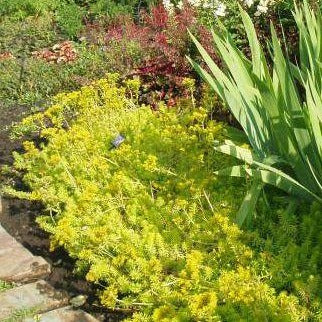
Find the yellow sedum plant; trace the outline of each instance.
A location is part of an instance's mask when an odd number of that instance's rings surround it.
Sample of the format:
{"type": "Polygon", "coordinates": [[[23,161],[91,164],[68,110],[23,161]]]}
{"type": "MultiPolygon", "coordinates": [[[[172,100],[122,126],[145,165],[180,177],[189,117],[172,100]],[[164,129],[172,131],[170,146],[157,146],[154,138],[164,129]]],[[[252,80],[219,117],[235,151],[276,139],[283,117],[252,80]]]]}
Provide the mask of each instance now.
{"type": "Polygon", "coordinates": [[[279,294],[268,284],[270,275],[262,271],[262,266],[250,248],[245,244],[241,230],[231,222],[244,192],[243,184],[214,178],[213,169],[229,165],[230,160],[213,150],[213,141],[224,139],[225,127],[210,120],[208,111],[202,107],[198,108],[169,109],[161,104],[156,112],[145,106],[139,106],[137,101],[139,85],[138,81],[133,80],[120,87],[116,75],[110,75],[77,92],[57,95],[52,106],[44,112],[34,115],[24,120],[16,130],[20,134],[26,131],[39,131],[46,141],[39,149],[31,142],[25,142],[25,154],[15,154],[15,167],[25,172],[24,181],[31,188],[31,193],[17,192],[18,196],[40,201],[46,206],[47,214],[37,219],[42,228],[51,233],[51,248],[64,247],[77,262],[77,268],[88,280],[98,284],[101,303],[110,308],[131,308],[134,314],[129,319],[135,321],[302,321],[308,316],[307,310],[299,305],[297,297],[283,293],[279,294]],[[126,139],[115,149],[111,143],[120,134],[126,139]]]}

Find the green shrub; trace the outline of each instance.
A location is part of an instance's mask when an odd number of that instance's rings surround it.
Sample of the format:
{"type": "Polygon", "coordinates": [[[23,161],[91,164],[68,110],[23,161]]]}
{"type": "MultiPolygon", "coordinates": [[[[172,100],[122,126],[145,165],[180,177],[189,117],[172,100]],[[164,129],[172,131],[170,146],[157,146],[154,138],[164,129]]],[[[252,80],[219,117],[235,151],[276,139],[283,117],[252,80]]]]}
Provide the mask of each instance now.
{"type": "Polygon", "coordinates": [[[67,3],[62,2],[58,7],[55,14],[56,21],[62,32],[68,36],[72,38],[78,35],[83,27],[83,18],[85,14],[85,11],[75,3],[71,1],[67,3]]]}
{"type": "Polygon", "coordinates": [[[0,53],[9,52],[18,58],[26,58],[30,56],[33,51],[50,46],[61,39],[61,35],[57,31],[57,29],[53,23],[53,16],[49,14],[37,17],[27,17],[22,21],[13,21],[7,18],[3,19],[0,24],[0,53]]]}
{"type": "Polygon", "coordinates": [[[90,1],[58,0],[0,0],[0,21],[8,19],[15,22],[22,21],[31,16],[37,17],[50,15],[55,17],[55,22],[61,30],[64,35],[73,38],[77,36],[83,27],[85,18],[95,19],[100,17],[110,19],[122,14],[129,14],[138,17],[140,12],[140,10],[149,8],[152,4],[156,4],[158,0],[117,0],[88,0],[90,1]]]}
{"type": "Polygon", "coordinates": [[[132,308],[135,312],[133,321],[234,321],[238,320],[259,321],[299,321],[312,317],[320,306],[315,302],[314,309],[281,286],[278,293],[270,284],[269,261],[262,263],[265,251],[258,257],[246,243],[244,234],[230,221],[243,194],[243,185],[212,178],[213,167],[227,165],[230,160],[212,149],[214,139],[224,139],[224,126],[209,120],[209,110],[183,105],[181,109],[167,109],[161,105],[156,112],[147,107],[137,105],[139,82],[135,80],[127,81],[124,87],[116,87],[115,75],[109,75],[109,79],[98,81],[76,92],[57,95],[54,103],[48,110],[25,119],[19,130],[40,131],[48,142],[39,149],[31,142],[25,142],[26,153],[22,155],[15,154],[15,168],[25,171],[24,180],[32,192],[10,192],[21,197],[42,201],[47,208],[48,214],[37,219],[41,227],[51,233],[52,248],[64,247],[77,262],[77,270],[103,289],[99,292],[102,304],[112,308],[132,308]],[[118,148],[113,148],[112,141],[120,134],[126,139],[118,148]]]}
{"type": "Polygon", "coordinates": [[[59,3],[58,0],[0,0],[0,18],[4,17],[9,16],[16,19],[23,19],[27,17],[27,16],[43,14],[44,13],[52,10],[56,8],[57,4],[59,3]]]}
{"type": "Polygon", "coordinates": [[[242,224],[248,214],[253,212],[256,202],[264,183],[273,185],[296,197],[303,198],[310,201],[316,200],[322,204],[322,115],[321,111],[322,99],[321,83],[322,67],[321,34],[322,26],[321,13],[318,9],[315,14],[306,1],[301,9],[296,8],[294,15],[299,31],[300,43],[299,47],[300,59],[299,66],[293,65],[288,57],[284,57],[282,49],[273,26],[271,27],[272,37],[272,49],[273,68],[270,69],[250,18],[245,11],[241,10],[243,20],[248,37],[252,56],[251,61],[238,49],[227,31],[213,33],[215,44],[228,70],[222,72],[198,42],[194,39],[199,50],[206,62],[214,78],[191,59],[191,62],[203,77],[213,88],[220,97],[225,101],[245,132],[253,149],[253,153],[230,142],[216,148],[217,150],[242,160],[246,164],[218,171],[218,175],[228,175],[240,177],[249,176],[254,178],[254,183],[243,203],[237,218],[237,223],[242,224]]]}
{"type": "Polygon", "coordinates": [[[91,2],[90,7],[90,12],[97,16],[107,16],[112,18],[120,14],[130,13],[136,16],[139,12],[139,10],[149,8],[149,6],[157,4],[160,1],[156,0],[147,0],[143,1],[137,0],[97,0],[91,2]]]}
{"type": "Polygon", "coordinates": [[[5,105],[9,107],[14,104],[21,104],[33,107],[33,105],[40,103],[42,104],[61,91],[73,91],[86,84],[105,75],[107,70],[118,72],[125,74],[130,71],[131,66],[126,64],[122,57],[124,50],[128,50],[135,55],[132,59],[139,60],[142,55],[138,46],[133,41],[114,48],[112,51],[102,51],[99,46],[87,46],[87,44],[80,45],[74,44],[76,48],[78,57],[74,62],[58,64],[53,63],[49,63],[43,60],[28,56],[24,60],[20,59],[13,59],[0,61],[0,99],[5,105]]]}
{"type": "MultiPolygon", "coordinates": [[[[67,64],[63,63],[59,64],[49,63],[33,57],[32,53],[47,48],[52,48],[53,45],[65,41],[67,32],[71,38],[83,25],[73,23],[69,16],[59,16],[61,20],[59,27],[55,22],[55,14],[51,12],[36,16],[30,16],[20,21],[16,21],[6,17],[0,22],[0,55],[4,53],[11,53],[14,59],[6,59],[0,60],[0,100],[6,107],[15,104],[21,104],[31,106],[49,100],[51,96],[63,90],[70,91],[77,89],[81,86],[87,84],[93,80],[104,76],[107,70],[118,72],[125,75],[133,71],[134,66],[142,60],[143,52],[137,41],[111,42],[110,47],[106,48],[100,44],[78,43],[72,43],[77,51],[77,60],[67,64]],[[68,23],[73,28],[69,29],[68,23]],[[65,29],[63,34],[63,24],[65,29]]],[[[81,21],[75,6],[76,20],[81,21]]],[[[71,3],[70,8],[77,5],[71,3]]]]}

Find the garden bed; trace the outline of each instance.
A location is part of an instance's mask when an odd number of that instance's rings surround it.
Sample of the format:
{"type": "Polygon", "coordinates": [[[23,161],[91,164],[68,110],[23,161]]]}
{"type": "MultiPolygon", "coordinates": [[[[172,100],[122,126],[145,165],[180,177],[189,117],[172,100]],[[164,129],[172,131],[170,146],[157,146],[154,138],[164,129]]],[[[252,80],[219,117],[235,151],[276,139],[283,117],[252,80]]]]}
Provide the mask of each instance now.
{"type": "MultiPolygon", "coordinates": [[[[48,283],[72,295],[86,294],[85,310],[104,320],[159,321],[318,321],[321,317],[322,280],[321,203],[322,170],[321,143],[321,66],[311,61],[321,61],[319,23],[305,6],[293,16],[294,2],[239,1],[245,11],[232,1],[200,5],[200,1],[146,1],[142,11],[129,0],[119,4],[112,0],[106,8],[104,1],[76,2],[48,0],[38,7],[26,0],[7,7],[0,22],[0,99],[3,105],[0,109],[0,165],[1,193],[5,194],[0,222],[18,240],[35,255],[41,255],[54,267],[48,283]],[[214,50],[209,26],[214,28],[214,50]],[[272,40],[272,49],[267,50],[266,42],[272,40]],[[284,46],[279,45],[285,36],[288,41],[284,46]],[[219,18],[227,29],[222,29],[219,18]],[[187,27],[196,38],[188,34],[187,27]]],[[[311,7],[317,15],[319,2],[311,7]]]]}

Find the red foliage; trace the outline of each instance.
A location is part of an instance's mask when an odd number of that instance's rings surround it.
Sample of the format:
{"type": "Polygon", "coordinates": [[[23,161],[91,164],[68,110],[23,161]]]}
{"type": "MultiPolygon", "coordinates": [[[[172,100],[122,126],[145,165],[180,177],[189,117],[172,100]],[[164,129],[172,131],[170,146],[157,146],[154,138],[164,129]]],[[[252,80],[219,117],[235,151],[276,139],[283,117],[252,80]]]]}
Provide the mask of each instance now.
{"type": "Polygon", "coordinates": [[[159,6],[153,7],[151,10],[151,14],[148,14],[143,12],[143,19],[142,19],[145,24],[156,31],[166,29],[168,25],[169,19],[169,14],[167,10],[161,5],[159,6]]]}
{"type": "Polygon", "coordinates": [[[131,18],[127,17],[119,18],[119,20],[108,26],[105,39],[107,47],[111,47],[115,41],[135,41],[139,43],[144,56],[143,62],[138,66],[133,66],[133,71],[132,75],[139,75],[149,87],[150,90],[159,91],[159,96],[171,102],[179,94],[182,81],[183,78],[191,76],[193,72],[191,67],[186,58],[186,55],[195,56],[196,52],[187,31],[187,27],[202,40],[202,43],[214,59],[215,57],[211,43],[211,33],[205,28],[199,25],[196,18],[196,13],[192,7],[185,7],[185,9],[170,15],[162,5],[152,8],[150,12],[141,12],[141,24],[136,24],[131,18]]]}

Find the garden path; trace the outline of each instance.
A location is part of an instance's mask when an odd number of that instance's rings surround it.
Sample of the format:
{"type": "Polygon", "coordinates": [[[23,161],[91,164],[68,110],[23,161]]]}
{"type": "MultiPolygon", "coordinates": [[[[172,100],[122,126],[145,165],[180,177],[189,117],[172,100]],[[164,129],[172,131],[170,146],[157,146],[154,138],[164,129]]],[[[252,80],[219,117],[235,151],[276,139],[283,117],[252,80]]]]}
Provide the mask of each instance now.
{"type": "MultiPolygon", "coordinates": [[[[99,321],[82,310],[76,309],[69,305],[69,299],[67,295],[60,291],[56,290],[44,280],[51,273],[51,268],[48,262],[42,257],[33,255],[19,243],[0,225],[0,281],[10,282],[14,283],[14,287],[0,293],[0,321],[17,321],[30,322],[34,321],[45,322],[92,322],[99,321]]],[[[0,214],[1,212],[1,198],[0,200],[0,214]]]]}

